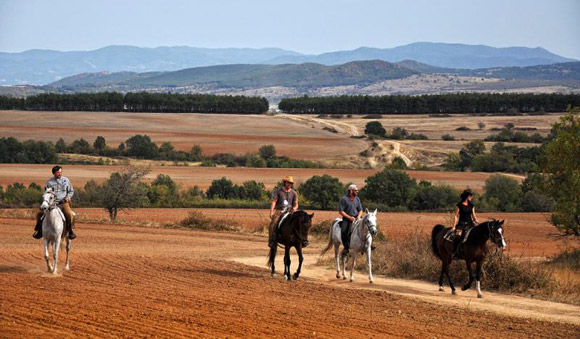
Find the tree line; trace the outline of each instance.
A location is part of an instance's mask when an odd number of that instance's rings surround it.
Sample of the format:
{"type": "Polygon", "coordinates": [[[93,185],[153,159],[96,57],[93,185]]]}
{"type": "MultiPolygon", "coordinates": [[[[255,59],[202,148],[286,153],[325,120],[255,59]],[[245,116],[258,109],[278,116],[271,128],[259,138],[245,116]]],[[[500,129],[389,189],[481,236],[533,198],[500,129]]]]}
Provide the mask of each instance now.
{"type": "Polygon", "coordinates": [[[0,109],[9,110],[50,111],[95,111],[118,112],[189,113],[215,113],[238,114],[261,114],[268,111],[269,105],[268,100],[262,97],[198,94],[155,93],[141,92],[124,94],[116,92],[100,92],[98,93],[80,93],[68,94],[46,93],[29,96],[25,98],[19,98],[7,96],[0,96],[0,109]]]}
{"type": "Polygon", "coordinates": [[[416,114],[439,113],[473,113],[481,114],[496,113],[509,114],[542,112],[561,112],[566,111],[568,105],[580,106],[580,94],[559,94],[555,93],[547,94],[509,93],[455,93],[447,94],[412,96],[402,95],[372,96],[345,96],[311,97],[307,96],[282,99],[278,106],[282,112],[294,114],[416,114]]]}

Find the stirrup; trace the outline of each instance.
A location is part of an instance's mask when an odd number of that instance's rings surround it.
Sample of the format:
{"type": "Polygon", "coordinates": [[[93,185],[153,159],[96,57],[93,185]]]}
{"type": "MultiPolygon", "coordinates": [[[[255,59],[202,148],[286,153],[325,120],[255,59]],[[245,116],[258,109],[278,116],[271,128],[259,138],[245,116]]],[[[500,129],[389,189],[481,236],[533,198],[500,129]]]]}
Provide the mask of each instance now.
{"type": "Polygon", "coordinates": [[[35,231],[32,236],[35,239],[41,239],[42,237],[42,232],[40,231],[35,231]]]}
{"type": "Polygon", "coordinates": [[[302,243],[302,247],[304,248],[308,246],[309,245],[309,241],[307,240],[303,240],[302,243]]]}

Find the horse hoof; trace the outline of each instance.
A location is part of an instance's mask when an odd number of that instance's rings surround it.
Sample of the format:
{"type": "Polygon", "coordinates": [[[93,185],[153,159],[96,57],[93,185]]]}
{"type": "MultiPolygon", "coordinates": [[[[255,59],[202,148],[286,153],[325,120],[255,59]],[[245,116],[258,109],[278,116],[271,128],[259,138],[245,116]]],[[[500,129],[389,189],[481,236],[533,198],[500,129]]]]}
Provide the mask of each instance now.
{"type": "Polygon", "coordinates": [[[354,281],[354,278],[350,278],[349,281],[352,282],[354,281]]]}
{"type": "Polygon", "coordinates": [[[71,268],[67,265],[68,266],[65,266],[64,270],[67,271],[71,270],[69,269],[71,268]]]}
{"type": "Polygon", "coordinates": [[[444,290],[443,286],[439,286],[439,291],[441,292],[445,291],[444,290]]]}
{"type": "Polygon", "coordinates": [[[293,280],[298,280],[299,276],[300,275],[295,274],[292,276],[293,280]]]}
{"type": "Polygon", "coordinates": [[[286,275],[284,276],[286,281],[290,281],[290,276],[286,275]]]}
{"type": "Polygon", "coordinates": [[[482,294],[478,294],[477,297],[479,298],[483,298],[483,295],[482,294]]]}
{"type": "Polygon", "coordinates": [[[339,279],[341,278],[340,274],[336,274],[336,278],[339,279]]]}
{"type": "Polygon", "coordinates": [[[372,284],[374,283],[374,280],[369,280],[369,283],[372,284]]]}
{"type": "Polygon", "coordinates": [[[345,276],[343,276],[343,280],[346,280],[348,278],[345,276]]]}
{"type": "Polygon", "coordinates": [[[456,295],[456,293],[457,295],[456,290],[452,290],[452,295],[456,295]]]}
{"type": "Polygon", "coordinates": [[[271,275],[272,278],[275,278],[276,276],[275,272],[274,274],[273,272],[271,275]]]}
{"type": "Polygon", "coordinates": [[[460,289],[463,291],[464,291],[470,288],[470,286],[464,286],[460,289]]]}

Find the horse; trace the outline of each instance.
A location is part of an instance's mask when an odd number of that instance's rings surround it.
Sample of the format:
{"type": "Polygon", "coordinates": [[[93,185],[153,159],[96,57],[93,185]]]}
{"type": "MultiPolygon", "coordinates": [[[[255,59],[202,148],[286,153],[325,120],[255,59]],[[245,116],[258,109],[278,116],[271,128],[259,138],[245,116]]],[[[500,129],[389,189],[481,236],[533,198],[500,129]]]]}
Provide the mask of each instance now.
{"type": "MultiPolygon", "coordinates": [[[[299,260],[298,270],[293,274],[292,279],[297,280],[301,272],[303,261],[302,246],[303,242],[308,240],[308,233],[312,225],[312,219],[315,214],[309,214],[302,209],[291,214],[286,215],[282,214],[282,219],[277,232],[276,242],[284,246],[285,251],[284,260],[284,276],[287,281],[291,280],[290,271],[290,266],[291,262],[290,257],[290,248],[295,247],[299,260]]],[[[275,276],[275,259],[277,251],[277,246],[274,246],[269,253],[268,265],[271,269],[272,278],[275,276]]]]}
{"type": "MultiPolygon", "coordinates": [[[[373,284],[374,280],[372,275],[371,260],[371,254],[372,236],[378,232],[377,227],[377,221],[376,217],[377,211],[371,212],[366,208],[366,213],[362,218],[355,220],[352,224],[352,230],[350,242],[350,250],[353,254],[350,272],[350,282],[354,281],[353,270],[354,272],[355,260],[356,254],[361,253],[362,254],[366,253],[366,262],[369,274],[369,282],[373,284]]],[[[340,226],[341,218],[337,218],[330,229],[328,246],[322,250],[320,256],[323,256],[330,248],[334,246],[336,265],[336,278],[341,279],[340,268],[339,250],[342,243],[341,231],[340,226]]],[[[342,277],[346,280],[346,268],[347,256],[342,254],[342,277]]]]}
{"type": "MultiPolygon", "coordinates": [[[[482,298],[480,283],[482,276],[482,263],[488,252],[487,241],[490,240],[500,249],[505,249],[506,243],[503,234],[503,228],[504,220],[498,220],[492,219],[476,226],[470,230],[463,244],[463,260],[465,260],[469,276],[468,282],[462,288],[462,292],[470,288],[474,279],[472,267],[474,261],[476,264],[476,272],[475,277],[476,281],[477,297],[482,298]]],[[[442,261],[442,267],[439,279],[439,291],[443,291],[443,275],[446,274],[453,295],[457,294],[449,273],[449,266],[453,259],[453,242],[446,239],[446,235],[450,228],[446,228],[442,225],[437,225],[432,228],[431,239],[433,253],[442,261]]]]}
{"type": "Polygon", "coordinates": [[[65,217],[59,207],[58,207],[55,194],[52,188],[48,188],[42,195],[43,202],[41,203],[40,207],[44,212],[44,217],[42,225],[42,231],[44,243],[44,256],[48,271],[53,274],[57,274],[58,252],[61,246],[61,242],[63,238],[66,238],[66,255],[65,270],[69,270],[69,254],[71,246],[71,240],[66,237],[67,233],[64,229],[65,217]],[[52,245],[53,261],[53,265],[50,265],[49,258],[49,245],[52,245]]]}

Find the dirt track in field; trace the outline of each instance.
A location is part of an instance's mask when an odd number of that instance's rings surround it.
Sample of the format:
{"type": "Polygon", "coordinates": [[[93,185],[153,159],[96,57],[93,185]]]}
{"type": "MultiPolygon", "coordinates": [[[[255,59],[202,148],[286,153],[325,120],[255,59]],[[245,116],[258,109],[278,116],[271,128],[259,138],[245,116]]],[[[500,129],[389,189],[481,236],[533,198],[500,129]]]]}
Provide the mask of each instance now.
{"type": "MultiPolygon", "coordinates": [[[[45,272],[40,242],[30,238],[31,221],[2,218],[0,222],[0,231],[3,235],[0,250],[0,336],[6,337],[74,335],[107,337],[120,336],[224,336],[245,337],[249,336],[366,337],[388,336],[439,337],[451,336],[466,337],[554,337],[571,338],[580,336],[580,307],[509,296],[505,297],[484,291],[484,299],[476,300],[474,291],[462,292],[457,296],[436,292],[436,285],[378,278],[372,290],[362,274],[357,274],[358,282],[350,283],[334,279],[334,271],[313,265],[321,244],[315,243],[306,251],[306,263],[299,281],[286,282],[280,277],[271,278],[265,265],[267,251],[263,235],[230,234],[104,224],[78,224],[79,239],[74,241],[71,257],[71,270],[53,276],[45,272]]],[[[282,267],[280,255],[277,262],[278,273],[282,267]]],[[[293,271],[297,260],[293,256],[293,271]]]]}

